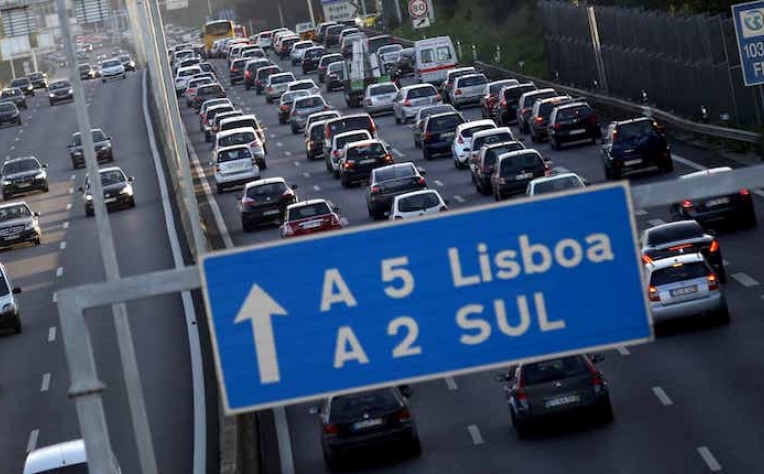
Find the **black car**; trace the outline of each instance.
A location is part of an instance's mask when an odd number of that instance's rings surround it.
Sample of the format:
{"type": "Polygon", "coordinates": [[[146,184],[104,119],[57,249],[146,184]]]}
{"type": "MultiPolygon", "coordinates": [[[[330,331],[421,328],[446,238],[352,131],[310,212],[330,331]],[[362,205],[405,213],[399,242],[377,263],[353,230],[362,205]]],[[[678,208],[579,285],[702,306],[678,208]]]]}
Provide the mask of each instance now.
{"type": "Polygon", "coordinates": [[[334,62],[344,61],[344,56],[339,53],[333,53],[331,54],[325,54],[319,58],[319,61],[317,67],[318,79],[319,83],[323,83],[325,79],[327,72],[328,65],[334,62]]]}
{"type": "Polygon", "coordinates": [[[45,89],[48,87],[47,78],[47,74],[40,72],[34,72],[27,75],[32,84],[35,89],[45,89]]]}
{"type": "Polygon", "coordinates": [[[220,98],[227,98],[227,94],[221,85],[216,83],[201,86],[198,90],[193,103],[195,109],[199,110],[204,102],[211,99],[220,98]]]}
{"type": "Polygon", "coordinates": [[[306,132],[306,156],[308,160],[313,160],[319,158],[324,155],[325,151],[324,135],[325,127],[324,127],[326,120],[322,120],[313,123],[309,126],[306,132]]]}
{"type": "Polygon", "coordinates": [[[537,100],[534,104],[529,121],[531,138],[532,142],[537,143],[542,142],[548,138],[547,132],[547,128],[550,116],[554,108],[575,102],[574,98],[567,96],[558,96],[546,99],[537,100]]]}
{"type": "Polygon", "coordinates": [[[447,112],[428,116],[425,121],[422,132],[421,141],[424,160],[430,160],[434,155],[445,153],[451,155],[451,148],[455,136],[456,128],[465,121],[464,117],[458,112],[447,112]]]}
{"type": "Polygon", "coordinates": [[[557,107],[553,109],[549,119],[547,134],[551,148],[557,150],[561,149],[562,145],[565,143],[584,140],[590,140],[594,144],[601,136],[600,123],[595,112],[587,103],[575,102],[557,107]]]}
{"type": "Polygon", "coordinates": [[[18,88],[5,88],[0,94],[0,102],[11,102],[18,108],[28,109],[28,107],[24,93],[18,88]]]}
{"type": "Polygon", "coordinates": [[[386,213],[389,213],[393,200],[398,195],[427,188],[426,181],[423,176],[424,170],[419,169],[411,162],[383,166],[372,171],[366,195],[368,213],[371,218],[376,220],[384,218],[386,213]]]}
{"type": "Polygon", "coordinates": [[[327,48],[335,45],[339,45],[339,36],[342,30],[346,29],[346,25],[337,24],[339,25],[334,25],[327,28],[325,35],[324,43],[327,48]]]}
{"type": "Polygon", "coordinates": [[[673,172],[673,163],[670,146],[667,141],[664,130],[653,120],[646,117],[610,123],[603,139],[603,144],[601,150],[601,157],[605,171],[606,178],[614,180],[620,179],[624,174],[631,171],[653,167],[657,167],[660,172],[665,173],[673,172]]]}
{"type": "Polygon", "coordinates": [[[231,64],[229,71],[229,76],[230,84],[233,85],[239,82],[244,82],[244,76],[245,66],[248,60],[249,59],[235,59],[231,64]]]}
{"type": "Polygon", "coordinates": [[[353,183],[367,181],[373,169],[389,165],[394,162],[392,155],[385,145],[380,140],[365,140],[346,145],[346,149],[339,167],[341,184],[345,187],[349,187],[353,183]]]}
{"type": "Polygon", "coordinates": [[[22,123],[21,115],[18,109],[14,103],[7,101],[0,101],[0,126],[7,123],[16,125],[20,126],[22,123]]]}
{"type": "Polygon", "coordinates": [[[281,224],[288,205],[297,202],[297,197],[295,192],[297,185],[288,186],[283,178],[278,177],[258,180],[247,183],[240,197],[241,225],[245,232],[251,231],[255,226],[269,224],[281,224]]]}
{"type": "Polygon", "coordinates": [[[40,245],[42,232],[39,223],[39,213],[33,212],[25,202],[17,202],[0,205],[0,247],[5,248],[17,245],[32,242],[36,247],[40,245]]]}
{"type": "Polygon", "coordinates": [[[308,74],[314,72],[318,69],[319,62],[321,58],[325,55],[325,48],[322,46],[309,47],[305,52],[304,52],[301,65],[303,74],[308,74]]]}
{"type": "Polygon", "coordinates": [[[278,116],[278,120],[281,125],[286,124],[289,118],[295,100],[300,97],[306,97],[310,94],[304,90],[297,90],[284,93],[279,101],[278,116]]]}
{"type": "Polygon", "coordinates": [[[271,65],[262,67],[256,70],[254,78],[254,85],[257,96],[262,94],[266,84],[269,76],[273,74],[277,74],[283,72],[279,66],[275,65],[271,65]]]}
{"type": "Polygon", "coordinates": [[[8,201],[15,195],[37,190],[47,193],[49,189],[49,184],[46,170],[48,164],[41,164],[35,156],[28,156],[7,160],[3,165],[0,177],[2,180],[2,190],[3,200],[8,201]]]}
{"type": "Polygon", "coordinates": [[[246,63],[244,67],[244,79],[243,83],[246,91],[250,89],[255,86],[256,76],[258,69],[266,67],[271,65],[270,60],[263,58],[256,59],[249,59],[246,63]]]}
{"type": "Polygon", "coordinates": [[[414,456],[421,454],[421,447],[415,423],[405,396],[399,388],[383,388],[364,392],[332,397],[326,400],[320,408],[315,408],[311,411],[320,415],[321,437],[324,459],[330,468],[334,468],[343,456],[349,455],[356,450],[384,445],[396,446],[396,450],[401,448],[407,453],[414,456]]]}
{"type": "Polygon", "coordinates": [[[614,418],[610,400],[608,384],[601,371],[596,368],[595,364],[604,358],[600,355],[572,355],[564,357],[540,361],[511,368],[509,373],[498,376],[499,380],[506,383],[504,389],[514,430],[520,438],[524,438],[535,425],[546,420],[568,415],[581,414],[608,423],[614,418]]]}
{"type": "MultiPolygon", "coordinates": [[[[104,201],[108,210],[112,210],[122,208],[131,208],[135,207],[134,191],[133,185],[134,181],[134,177],[129,177],[118,167],[107,167],[99,170],[104,197],[104,201]]],[[[83,196],[83,198],[86,216],[90,217],[94,216],[94,208],[92,198],[92,192],[89,175],[86,175],[83,185],[79,189],[83,196]]]]}
{"type": "Polygon", "coordinates": [[[478,192],[484,195],[491,195],[492,191],[491,178],[497,158],[503,154],[526,149],[522,142],[514,141],[509,141],[494,143],[481,147],[480,153],[475,161],[469,163],[472,181],[475,185],[478,192]]]}
{"type": "MultiPolygon", "coordinates": [[[[92,129],[91,131],[95,149],[97,162],[113,162],[114,158],[111,141],[111,137],[105,135],[101,129],[92,129]]],[[[85,167],[85,160],[80,132],[76,132],[71,137],[68,145],[68,149],[73,168],[85,167]]]]}
{"type": "Polygon", "coordinates": [[[510,196],[524,193],[530,181],[539,177],[548,176],[550,172],[549,166],[538,151],[530,149],[514,151],[499,156],[496,161],[491,178],[492,193],[496,201],[502,200],[510,196]]]}
{"type": "MultiPolygon", "coordinates": [[[[692,219],[705,226],[721,221],[725,221],[745,227],[752,227],[756,225],[757,221],[750,189],[744,188],[737,192],[729,194],[712,196],[675,203],[670,206],[670,212],[674,220],[692,219]]],[[[681,176],[680,179],[690,179],[722,173],[732,172],[730,167],[718,167],[681,176]]]]}
{"type": "Polygon", "coordinates": [[[25,96],[35,96],[35,90],[34,86],[31,81],[28,77],[20,77],[14,78],[11,82],[10,87],[17,88],[21,90],[25,96]]]}
{"type": "Polygon", "coordinates": [[[721,283],[726,283],[727,277],[719,241],[715,236],[705,231],[697,221],[691,220],[686,220],[659,225],[644,230],[640,239],[643,263],[649,263],[656,260],[684,254],[701,253],[712,267],[716,273],[721,283]]]}
{"type": "Polygon", "coordinates": [[[134,71],[136,70],[136,66],[135,61],[130,55],[120,55],[119,58],[126,72],[127,71],[134,71]]]}
{"type": "Polygon", "coordinates": [[[66,101],[73,101],[74,99],[72,86],[69,81],[54,81],[48,87],[48,92],[49,104],[52,106],[59,102],[66,101]]]}
{"type": "Polygon", "coordinates": [[[81,80],[89,80],[93,79],[97,76],[96,71],[90,64],[79,64],[78,68],[81,80]]]}
{"type": "Polygon", "coordinates": [[[498,102],[496,106],[495,115],[501,124],[510,124],[516,120],[516,114],[520,97],[527,92],[536,90],[536,86],[532,83],[521,84],[506,86],[499,91],[498,102]]]}

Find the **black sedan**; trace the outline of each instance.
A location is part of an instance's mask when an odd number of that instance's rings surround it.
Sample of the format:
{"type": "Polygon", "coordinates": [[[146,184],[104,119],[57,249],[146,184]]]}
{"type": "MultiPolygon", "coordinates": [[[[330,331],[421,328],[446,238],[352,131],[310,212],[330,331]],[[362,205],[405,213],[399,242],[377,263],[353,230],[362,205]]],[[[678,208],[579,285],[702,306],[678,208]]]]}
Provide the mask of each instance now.
{"type": "Polygon", "coordinates": [[[48,92],[49,104],[52,106],[60,102],[69,101],[73,101],[74,99],[72,86],[69,81],[55,81],[48,86],[48,92]]]}
{"type": "Polygon", "coordinates": [[[295,192],[297,185],[288,186],[283,178],[278,177],[254,181],[246,184],[243,192],[240,197],[240,206],[242,227],[245,232],[252,231],[257,225],[280,224],[283,220],[285,211],[288,205],[297,202],[297,197],[295,192]]]}
{"type": "Polygon", "coordinates": [[[11,82],[10,87],[17,88],[21,90],[25,96],[35,96],[35,88],[31,80],[27,77],[20,77],[14,78],[11,82]]]}
{"type": "Polygon", "coordinates": [[[47,78],[47,74],[42,72],[34,72],[26,76],[30,79],[32,84],[35,89],[45,89],[48,87],[47,78]]]}
{"type": "Polygon", "coordinates": [[[22,90],[18,88],[5,88],[0,94],[0,101],[4,102],[8,101],[13,103],[17,108],[27,109],[28,107],[25,96],[22,90]]]}
{"type": "Polygon", "coordinates": [[[9,200],[15,195],[37,190],[47,193],[49,189],[49,184],[46,170],[48,164],[41,164],[35,156],[28,156],[7,160],[3,165],[1,174],[2,182],[2,194],[5,201],[9,200]]]}
{"type": "Polygon", "coordinates": [[[6,123],[19,126],[23,123],[18,109],[14,103],[7,101],[0,101],[0,126],[6,123]]]}
{"type": "Polygon", "coordinates": [[[427,188],[426,181],[423,176],[424,170],[418,168],[411,162],[393,164],[372,170],[367,191],[367,207],[370,218],[377,220],[384,218],[389,212],[395,196],[409,192],[427,188]]]}
{"type": "MultiPolygon", "coordinates": [[[[114,158],[111,141],[110,137],[105,135],[101,129],[91,129],[96,155],[98,162],[113,162],[114,158]]],[[[75,132],[70,139],[68,147],[70,158],[72,162],[73,168],[85,167],[85,159],[83,151],[83,147],[80,132],[75,132]]]]}
{"type": "MultiPolygon", "coordinates": [[[[104,201],[108,210],[135,207],[134,190],[133,185],[134,181],[134,177],[129,177],[118,167],[107,167],[99,170],[104,197],[104,201]]],[[[86,215],[90,217],[94,216],[94,209],[92,191],[89,176],[86,175],[84,183],[79,189],[82,194],[86,215]]]]}
{"type": "Polygon", "coordinates": [[[119,58],[122,64],[125,69],[125,71],[135,71],[136,69],[136,64],[134,59],[129,55],[120,55],[119,58]]]}

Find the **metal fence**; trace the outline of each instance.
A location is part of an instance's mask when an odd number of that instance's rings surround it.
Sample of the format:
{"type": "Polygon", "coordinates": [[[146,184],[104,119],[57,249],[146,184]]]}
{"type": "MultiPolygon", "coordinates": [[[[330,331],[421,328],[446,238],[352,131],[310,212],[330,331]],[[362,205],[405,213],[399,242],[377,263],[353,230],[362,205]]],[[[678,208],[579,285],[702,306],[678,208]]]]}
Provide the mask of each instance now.
{"type": "MultiPolygon", "coordinates": [[[[644,91],[650,104],[686,117],[701,118],[701,107],[705,107],[710,121],[750,127],[760,126],[764,121],[761,111],[764,97],[760,88],[746,87],[743,83],[732,19],[719,15],[674,15],[662,12],[604,6],[594,8],[600,41],[608,94],[633,100],[641,100],[644,91]]],[[[538,0],[539,14],[543,24],[545,46],[550,72],[558,81],[587,89],[599,89],[597,65],[586,7],[554,0],[538,0]]]]}

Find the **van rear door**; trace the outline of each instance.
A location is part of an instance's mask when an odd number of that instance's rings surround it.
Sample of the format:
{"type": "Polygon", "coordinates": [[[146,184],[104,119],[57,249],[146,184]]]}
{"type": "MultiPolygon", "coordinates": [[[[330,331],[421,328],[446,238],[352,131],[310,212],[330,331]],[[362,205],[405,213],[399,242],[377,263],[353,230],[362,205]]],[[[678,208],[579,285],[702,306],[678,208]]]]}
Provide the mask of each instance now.
{"type": "Polygon", "coordinates": [[[456,52],[450,37],[439,37],[415,42],[416,66],[415,72],[418,82],[424,83],[441,84],[446,78],[446,74],[447,70],[457,67],[457,59],[456,52]]]}

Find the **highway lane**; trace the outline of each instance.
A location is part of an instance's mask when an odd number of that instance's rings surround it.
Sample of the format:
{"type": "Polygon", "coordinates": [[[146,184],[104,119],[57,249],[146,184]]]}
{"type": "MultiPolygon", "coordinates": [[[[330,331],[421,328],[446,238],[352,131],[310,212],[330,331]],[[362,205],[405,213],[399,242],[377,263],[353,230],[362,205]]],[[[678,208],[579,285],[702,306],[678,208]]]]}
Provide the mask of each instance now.
{"type": "MultiPolygon", "coordinates": [[[[458,377],[451,384],[441,380],[417,385],[412,400],[425,452],[420,458],[369,469],[373,472],[504,472],[509,465],[549,472],[579,472],[597,466],[597,472],[705,472],[714,467],[712,457],[728,472],[750,472],[764,460],[756,446],[762,444],[759,427],[762,422],[756,394],[761,392],[761,370],[756,363],[760,356],[762,292],[759,283],[764,276],[757,244],[763,238],[761,226],[752,230],[720,232],[720,240],[733,277],[727,287],[733,323],[728,327],[696,330],[690,325],[681,325],[678,332],[658,339],[655,343],[610,353],[602,366],[611,382],[616,420],[612,425],[586,430],[558,430],[538,439],[520,442],[513,435],[500,384],[489,373],[458,377]]],[[[281,176],[298,185],[301,197],[325,196],[343,207],[342,214],[351,226],[368,224],[362,187],[345,190],[325,172],[323,162],[307,162],[301,136],[292,135],[287,126],[278,126],[275,107],[265,105],[262,97],[227,84],[227,73],[220,74],[234,101],[247,112],[256,113],[268,128],[269,167],[264,176],[281,176]]],[[[414,149],[409,127],[395,125],[391,116],[375,118],[381,137],[393,145],[400,154],[426,168],[429,185],[443,192],[455,208],[493,201],[476,193],[466,171],[455,170],[450,159],[421,160],[421,151],[414,149]]],[[[287,409],[297,472],[325,472],[315,417],[307,413],[308,403],[287,409]]],[[[574,146],[557,153],[544,144],[536,147],[551,158],[557,170],[574,170],[594,183],[604,180],[596,145],[574,146]]],[[[705,166],[738,165],[718,156],[677,142],[675,151],[683,161],[676,163],[674,176],[657,176],[647,173],[631,178],[632,184],[648,183],[686,173],[705,166]]],[[[215,197],[236,246],[269,241],[279,237],[276,228],[246,234],[241,231],[235,193],[215,197]]],[[[210,146],[201,137],[195,117],[185,113],[190,137],[202,161],[208,160],[210,146]]],[[[637,210],[640,229],[669,219],[667,209],[637,210]]],[[[326,95],[334,106],[348,113],[339,92],[326,95]]],[[[466,109],[465,116],[477,119],[478,109],[466,109]]],[[[414,236],[412,246],[425,244],[424,236],[414,236]]],[[[756,197],[756,208],[762,216],[762,200],[756,197]]],[[[583,289],[596,297],[596,288],[583,289]]]]}
{"type": "MultiPolygon", "coordinates": [[[[25,198],[42,215],[43,245],[0,253],[16,283],[22,287],[24,332],[17,336],[4,336],[0,348],[2,387],[0,391],[0,415],[5,422],[0,442],[0,463],[7,472],[20,472],[28,449],[80,437],[74,405],[67,395],[69,381],[53,295],[57,289],[104,280],[94,220],[86,217],[78,189],[86,171],[72,170],[65,143],[77,128],[72,104],[49,107],[44,94],[37,94],[23,133],[10,129],[0,130],[0,143],[11,157],[31,153],[49,164],[51,193],[32,195],[25,198]]],[[[141,75],[131,74],[127,80],[105,84],[95,81],[84,83],[92,124],[112,135],[116,164],[136,178],[137,208],[110,214],[121,271],[124,276],[174,267],[153,160],[148,143],[141,103],[141,75]]],[[[192,396],[188,342],[180,296],[172,296],[127,304],[130,316],[160,473],[191,473],[193,425],[192,396]]],[[[137,456],[110,310],[90,311],[88,317],[100,377],[107,385],[104,400],[113,445],[124,472],[138,472],[137,456]]]]}

